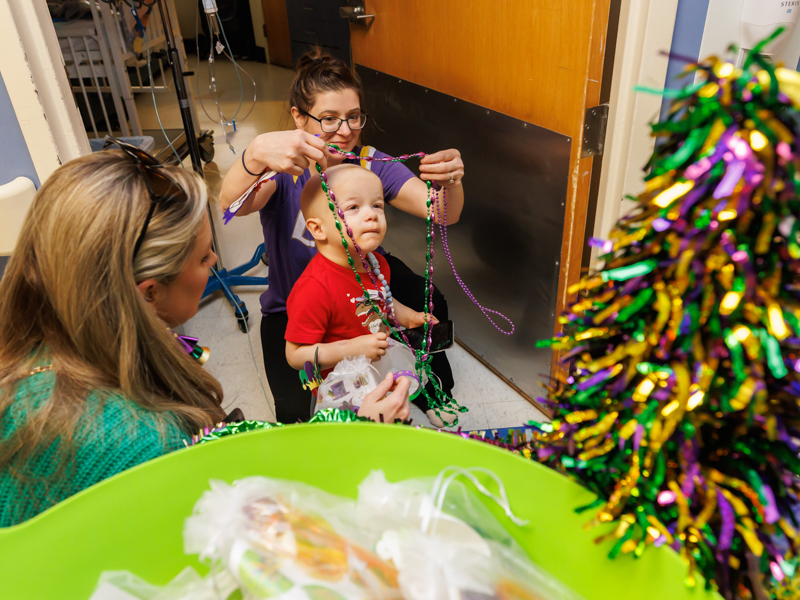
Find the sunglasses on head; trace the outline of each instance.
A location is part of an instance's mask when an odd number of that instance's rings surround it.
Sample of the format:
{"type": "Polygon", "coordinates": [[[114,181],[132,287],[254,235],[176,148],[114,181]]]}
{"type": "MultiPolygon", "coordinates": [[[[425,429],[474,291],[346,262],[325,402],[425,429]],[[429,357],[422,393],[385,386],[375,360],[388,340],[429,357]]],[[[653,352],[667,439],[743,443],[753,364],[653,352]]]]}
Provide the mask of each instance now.
{"type": "Polygon", "coordinates": [[[186,192],[174,181],[162,172],[163,165],[154,157],[137,147],[131,144],[113,137],[108,137],[105,142],[103,150],[115,145],[134,161],[150,196],[150,207],[143,226],[134,246],[133,257],[134,260],[142,244],[150,221],[158,204],[164,205],[173,202],[182,202],[188,200],[186,192]]]}

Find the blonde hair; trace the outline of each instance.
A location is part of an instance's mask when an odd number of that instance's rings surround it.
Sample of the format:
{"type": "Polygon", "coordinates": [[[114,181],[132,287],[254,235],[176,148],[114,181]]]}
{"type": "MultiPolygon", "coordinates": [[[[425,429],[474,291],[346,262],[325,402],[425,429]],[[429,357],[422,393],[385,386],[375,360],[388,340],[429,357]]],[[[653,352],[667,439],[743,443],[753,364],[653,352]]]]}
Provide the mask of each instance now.
{"type": "Polygon", "coordinates": [[[38,364],[52,364],[56,382],[52,397],[29,414],[26,423],[0,443],[0,469],[19,465],[57,439],[67,452],[89,395],[95,391],[120,395],[158,414],[160,422],[173,421],[189,434],[223,419],[221,385],[180,348],[165,325],[145,301],[135,284],[149,278],[167,284],[178,278],[194,248],[194,242],[205,213],[207,189],[200,177],[176,167],[165,167],[163,172],[185,190],[188,200],[161,203],[156,209],[134,263],[133,249],[150,207],[150,196],[135,163],[121,151],[103,151],[71,161],[60,167],[39,189],[1,283],[0,287],[0,423],[9,414],[18,383],[38,364]]]}

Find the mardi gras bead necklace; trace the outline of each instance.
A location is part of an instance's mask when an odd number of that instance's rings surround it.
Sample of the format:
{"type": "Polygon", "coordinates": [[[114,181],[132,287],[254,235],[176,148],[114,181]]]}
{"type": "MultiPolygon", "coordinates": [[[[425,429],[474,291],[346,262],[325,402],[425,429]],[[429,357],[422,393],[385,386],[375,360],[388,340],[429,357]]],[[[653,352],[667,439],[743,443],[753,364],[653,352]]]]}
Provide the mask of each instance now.
{"type": "MultiPolygon", "coordinates": [[[[447,243],[446,226],[441,219],[443,215],[446,221],[447,210],[446,191],[442,190],[442,210],[439,201],[439,187],[427,180],[426,217],[426,240],[427,244],[425,282],[423,348],[415,352],[418,370],[428,375],[430,381],[434,382],[434,387],[438,402],[433,400],[423,386],[422,390],[427,399],[432,402],[432,406],[436,415],[442,409],[451,414],[456,414],[444,404],[452,402],[459,412],[466,412],[466,408],[458,406],[456,402],[442,391],[430,367],[430,350],[432,342],[432,329],[429,323],[429,316],[433,311],[433,267],[435,231],[432,206],[435,206],[442,241],[446,256],[456,279],[464,292],[483,313],[496,329],[507,336],[514,332],[514,323],[500,313],[483,307],[477,300],[457,273],[447,243]],[[507,332],[501,329],[487,313],[497,314],[511,324],[511,330],[507,332]]],[[[396,319],[394,313],[381,292],[382,285],[379,285],[358,246],[330,187],[320,165],[316,165],[322,181],[321,185],[324,190],[351,267],[366,298],[375,312],[394,335],[402,337],[407,346],[411,346],[396,319]],[[344,235],[346,230],[351,242],[373,284],[391,322],[384,318],[382,313],[365,289],[349,250],[349,244],[344,235]]],[[[428,155],[423,152],[395,157],[361,157],[351,152],[342,151],[339,147],[333,144],[328,144],[330,153],[342,155],[347,159],[389,163],[406,161],[410,158],[422,158],[428,155]]]]}
{"type": "MultiPolygon", "coordinates": [[[[411,344],[397,321],[392,305],[382,291],[384,287],[376,278],[371,267],[354,238],[353,232],[347,224],[344,215],[328,183],[327,177],[319,164],[317,170],[320,176],[322,189],[325,193],[350,266],[366,300],[374,312],[394,335],[401,338],[410,349],[411,344]],[[365,288],[362,278],[355,265],[355,261],[350,252],[350,244],[345,236],[345,231],[350,239],[353,247],[378,295],[379,301],[384,307],[383,312],[365,288]]],[[[431,340],[429,322],[429,316],[434,308],[430,294],[432,290],[431,274],[432,240],[431,185],[428,181],[428,197],[426,203],[428,209],[426,219],[428,247],[426,265],[424,319],[424,336],[425,342],[422,350],[415,351],[416,367],[421,380],[423,372],[433,384],[435,398],[432,398],[424,385],[420,388],[437,417],[443,412],[457,416],[453,426],[458,423],[457,412],[467,412],[467,407],[462,407],[442,389],[430,366],[431,359],[430,350],[431,340]]]]}
{"type": "Polygon", "coordinates": [[[367,258],[372,268],[373,273],[380,281],[384,291],[386,304],[392,307],[393,303],[393,298],[389,284],[386,282],[385,277],[381,272],[379,262],[373,253],[368,253],[367,258]]]}

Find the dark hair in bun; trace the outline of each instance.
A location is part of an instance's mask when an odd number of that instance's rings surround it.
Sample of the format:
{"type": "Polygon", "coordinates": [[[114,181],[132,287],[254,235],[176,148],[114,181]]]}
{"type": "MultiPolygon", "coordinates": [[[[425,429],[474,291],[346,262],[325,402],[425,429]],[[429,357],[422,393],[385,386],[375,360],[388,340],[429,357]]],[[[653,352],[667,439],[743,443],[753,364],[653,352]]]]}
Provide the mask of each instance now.
{"type": "Polygon", "coordinates": [[[316,47],[299,58],[295,68],[295,76],[291,86],[290,97],[291,106],[296,107],[303,112],[309,112],[319,94],[331,91],[342,91],[350,88],[357,92],[362,109],[364,102],[362,86],[357,74],[353,72],[345,62],[328,54],[320,48],[316,47]]]}

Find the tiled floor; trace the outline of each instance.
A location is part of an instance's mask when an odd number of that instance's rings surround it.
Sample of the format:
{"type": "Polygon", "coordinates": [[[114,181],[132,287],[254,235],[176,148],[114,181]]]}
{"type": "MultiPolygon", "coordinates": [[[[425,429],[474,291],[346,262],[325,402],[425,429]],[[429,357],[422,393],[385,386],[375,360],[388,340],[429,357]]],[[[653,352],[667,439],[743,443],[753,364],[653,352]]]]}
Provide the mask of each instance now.
{"type": "MultiPolygon", "coordinates": [[[[274,406],[263,366],[259,326],[260,317],[258,297],[264,288],[236,288],[236,292],[249,308],[251,330],[249,336],[240,332],[232,309],[220,292],[204,300],[196,316],[184,326],[184,333],[200,338],[201,344],[211,347],[211,357],[205,367],[223,384],[226,408],[240,407],[248,418],[274,421],[274,406]],[[259,375],[264,385],[264,392],[259,381],[259,375]]],[[[456,346],[448,352],[455,377],[454,397],[470,411],[460,416],[459,424],[466,429],[482,429],[518,426],[530,420],[543,421],[547,418],[525,399],[461,347],[456,346]]],[[[249,118],[239,125],[231,141],[237,154],[232,153],[225,142],[220,125],[209,120],[198,105],[200,128],[214,130],[216,159],[205,167],[206,178],[215,194],[219,187],[221,178],[248,143],[259,133],[290,127],[286,100],[292,75],[288,69],[248,62],[244,67],[256,80],[258,87],[258,102],[249,118]]],[[[217,206],[212,210],[224,265],[229,268],[245,262],[263,239],[257,216],[236,219],[223,227],[217,206]]],[[[218,90],[223,100],[223,110],[229,118],[238,105],[239,85],[230,64],[219,63],[217,67],[218,90]]],[[[181,128],[175,97],[168,92],[157,95],[161,120],[166,128],[181,128]]],[[[137,107],[144,129],[157,128],[151,96],[142,94],[137,97],[137,107]]],[[[415,424],[428,425],[427,417],[412,405],[412,419],[415,424]]],[[[216,109],[206,93],[198,95],[209,114],[216,115],[216,109]]],[[[268,268],[260,264],[248,274],[267,275],[268,268]]],[[[190,69],[197,67],[192,56],[190,69]]],[[[246,100],[241,114],[249,108],[246,100]]],[[[204,77],[205,67],[201,66],[199,71],[204,77]]]]}

